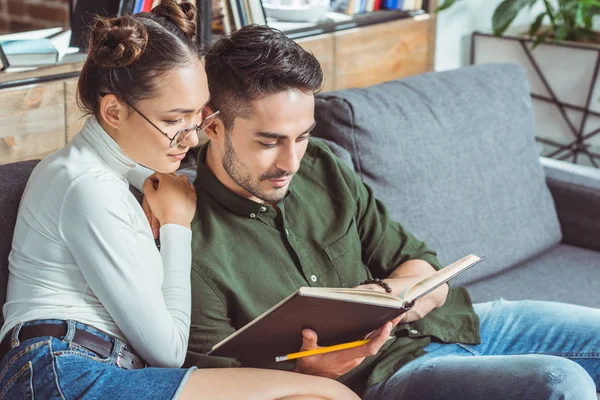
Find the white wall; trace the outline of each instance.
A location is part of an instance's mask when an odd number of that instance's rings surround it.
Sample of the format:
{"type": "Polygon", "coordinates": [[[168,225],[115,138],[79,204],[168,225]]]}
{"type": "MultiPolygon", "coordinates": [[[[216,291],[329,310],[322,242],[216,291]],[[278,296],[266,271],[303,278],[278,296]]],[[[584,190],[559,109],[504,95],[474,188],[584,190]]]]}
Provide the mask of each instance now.
{"type": "MultiPolygon", "coordinates": [[[[491,32],[491,20],[494,10],[502,0],[458,0],[452,7],[439,13],[437,21],[436,51],[435,60],[435,70],[445,70],[458,68],[470,64],[470,45],[472,32],[476,31],[491,32]]],[[[511,26],[527,26],[543,9],[542,2],[538,1],[531,11],[523,10],[511,26]]]]}

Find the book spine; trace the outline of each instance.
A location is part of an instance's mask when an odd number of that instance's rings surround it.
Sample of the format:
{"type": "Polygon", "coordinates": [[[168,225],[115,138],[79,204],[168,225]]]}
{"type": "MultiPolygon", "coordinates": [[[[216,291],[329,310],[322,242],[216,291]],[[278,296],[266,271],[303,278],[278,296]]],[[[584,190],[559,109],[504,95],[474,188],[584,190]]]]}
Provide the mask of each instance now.
{"type": "Polygon", "coordinates": [[[266,16],[261,0],[248,0],[250,10],[251,18],[253,22],[259,25],[267,25],[266,16]]]}
{"type": "Polygon", "coordinates": [[[133,12],[134,8],[135,0],[121,0],[120,2],[119,9],[117,15],[118,16],[131,15],[133,12]]]}
{"type": "Polygon", "coordinates": [[[247,16],[245,5],[243,0],[231,0],[236,2],[239,14],[240,21],[241,27],[248,25],[248,14],[247,16]]]}
{"type": "Polygon", "coordinates": [[[228,0],[220,0],[221,9],[223,14],[223,20],[224,34],[226,35],[230,35],[232,31],[231,29],[232,21],[231,16],[231,12],[228,0]]]}
{"type": "Polygon", "coordinates": [[[401,7],[398,7],[399,0],[382,0],[382,8],[387,9],[401,9],[401,7]]]}
{"type": "Polygon", "coordinates": [[[143,0],[135,0],[135,3],[133,11],[134,14],[141,12],[143,4],[143,0]]]}
{"type": "Polygon", "coordinates": [[[144,12],[150,12],[152,7],[153,0],[143,0],[142,9],[141,11],[144,12]]]}

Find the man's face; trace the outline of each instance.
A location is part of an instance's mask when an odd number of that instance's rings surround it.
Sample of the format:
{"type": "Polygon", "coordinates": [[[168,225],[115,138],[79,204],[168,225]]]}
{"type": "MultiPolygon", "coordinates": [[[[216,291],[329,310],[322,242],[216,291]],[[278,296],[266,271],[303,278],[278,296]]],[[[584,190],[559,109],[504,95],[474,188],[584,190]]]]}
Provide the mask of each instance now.
{"type": "Polygon", "coordinates": [[[301,160],[305,153],[311,131],[314,127],[314,96],[312,92],[304,92],[296,90],[289,90],[265,97],[252,103],[253,113],[249,119],[236,118],[232,130],[225,133],[221,148],[222,166],[231,181],[226,186],[234,185],[234,192],[256,201],[274,204],[283,198],[295,173],[299,168],[301,160]]]}

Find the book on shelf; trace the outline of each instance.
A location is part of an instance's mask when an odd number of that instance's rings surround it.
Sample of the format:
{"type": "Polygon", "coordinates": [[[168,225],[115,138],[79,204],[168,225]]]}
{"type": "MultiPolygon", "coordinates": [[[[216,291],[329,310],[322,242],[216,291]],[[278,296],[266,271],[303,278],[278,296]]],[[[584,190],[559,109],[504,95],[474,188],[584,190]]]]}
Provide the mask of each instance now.
{"type": "Polygon", "coordinates": [[[0,71],[2,71],[9,67],[8,58],[7,60],[6,56],[3,51],[1,45],[0,48],[0,71]]]}
{"type": "Polygon", "coordinates": [[[144,0],[135,0],[133,12],[135,14],[143,11],[142,10],[144,0]]]}
{"type": "Polygon", "coordinates": [[[0,40],[0,44],[10,67],[30,67],[57,64],[59,57],[59,52],[53,44],[51,40],[46,38],[41,38],[37,39],[7,40],[0,40]]]}
{"type": "Polygon", "coordinates": [[[252,23],[260,25],[266,25],[267,23],[266,18],[266,14],[261,0],[248,0],[249,12],[252,23]]]}
{"type": "Polygon", "coordinates": [[[267,16],[261,0],[213,0],[212,25],[214,33],[222,33],[229,35],[232,31],[237,30],[245,26],[250,24],[267,25],[267,16]]]}
{"type": "Polygon", "coordinates": [[[120,16],[127,15],[131,15],[133,12],[135,4],[135,0],[121,0],[119,6],[118,12],[117,15],[120,16]]]}
{"type": "Polygon", "coordinates": [[[359,340],[388,322],[410,310],[419,299],[468,269],[478,264],[485,259],[471,254],[433,273],[413,286],[400,297],[372,290],[355,288],[334,288],[302,287],[249,323],[215,345],[207,355],[234,358],[251,361],[275,361],[276,357],[295,352],[300,349],[302,340],[301,331],[308,327],[317,333],[320,346],[329,346],[359,340]]]}

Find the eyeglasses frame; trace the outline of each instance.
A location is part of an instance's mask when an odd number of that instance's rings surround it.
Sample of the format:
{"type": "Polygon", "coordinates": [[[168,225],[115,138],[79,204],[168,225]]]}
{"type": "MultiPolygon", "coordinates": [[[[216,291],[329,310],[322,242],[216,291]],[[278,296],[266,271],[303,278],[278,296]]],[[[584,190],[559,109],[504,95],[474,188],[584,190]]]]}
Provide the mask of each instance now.
{"type": "MultiPolygon", "coordinates": [[[[147,117],[135,107],[126,101],[122,99],[121,100],[135,111],[150,124],[164,136],[170,140],[169,147],[173,148],[182,143],[189,135],[183,138],[179,143],[180,144],[173,145],[178,136],[182,132],[190,128],[183,128],[176,132],[171,139],[168,134],[164,132],[155,124],[147,117]]],[[[195,130],[197,135],[213,123],[215,119],[220,115],[220,111],[216,111],[204,118],[200,124],[194,124],[192,128],[190,129],[190,133],[195,130]]],[[[101,93],[102,98],[110,93],[101,93]]],[[[202,108],[201,113],[205,110],[208,105],[207,105],[202,108]]]]}

